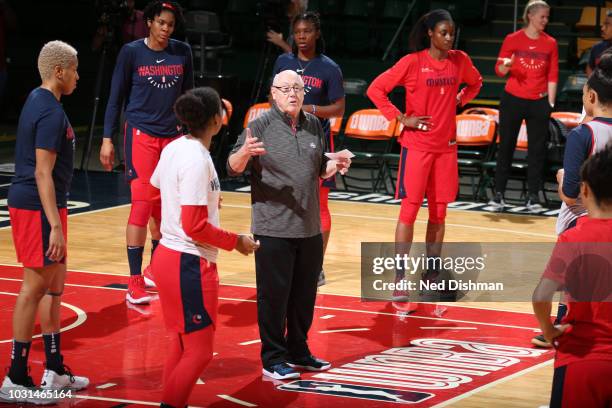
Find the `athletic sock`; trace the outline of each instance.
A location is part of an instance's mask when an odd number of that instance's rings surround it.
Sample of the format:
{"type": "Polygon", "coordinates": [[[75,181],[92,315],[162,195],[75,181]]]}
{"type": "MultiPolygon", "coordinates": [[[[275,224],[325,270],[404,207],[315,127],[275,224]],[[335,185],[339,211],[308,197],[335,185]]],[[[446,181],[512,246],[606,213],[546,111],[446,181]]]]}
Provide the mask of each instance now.
{"type": "Polygon", "coordinates": [[[142,246],[127,246],[127,251],[130,273],[131,276],[137,275],[141,275],[142,263],[144,247],[142,246]]]}
{"type": "Polygon", "coordinates": [[[52,333],[50,334],[43,334],[44,346],[45,350],[46,362],[46,368],[52,370],[61,375],[62,375],[64,370],[63,365],[62,358],[60,350],[60,333],[52,333]]]}
{"type": "Polygon", "coordinates": [[[13,344],[11,356],[11,363],[8,374],[12,382],[16,384],[24,384],[28,375],[27,365],[31,342],[19,342],[13,339],[13,344]]]}
{"type": "Polygon", "coordinates": [[[152,258],[155,251],[159,243],[159,240],[152,239],[151,242],[152,245],[151,250],[151,258],[152,258]]]}

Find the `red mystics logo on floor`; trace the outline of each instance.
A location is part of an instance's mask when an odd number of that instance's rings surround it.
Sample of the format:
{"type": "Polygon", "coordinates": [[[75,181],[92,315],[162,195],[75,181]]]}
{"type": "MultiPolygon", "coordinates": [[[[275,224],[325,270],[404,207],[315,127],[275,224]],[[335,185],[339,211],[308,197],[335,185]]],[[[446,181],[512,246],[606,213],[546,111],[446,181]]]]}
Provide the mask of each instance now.
{"type": "Polygon", "coordinates": [[[479,379],[489,382],[491,375],[497,379],[503,370],[520,363],[523,359],[536,358],[549,352],[545,350],[466,341],[426,338],[411,341],[410,346],[388,349],[379,354],[369,355],[355,361],[313,376],[312,378],[342,382],[312,381],[295,381],[277,387],[281,390],[303,392],[387,402],[406,403],[419,403],[437,396],[436,390],[456,390],[459,394],[478,385],[479,379]],[[370,384],[364,387],[363,383],[370,384]]]}

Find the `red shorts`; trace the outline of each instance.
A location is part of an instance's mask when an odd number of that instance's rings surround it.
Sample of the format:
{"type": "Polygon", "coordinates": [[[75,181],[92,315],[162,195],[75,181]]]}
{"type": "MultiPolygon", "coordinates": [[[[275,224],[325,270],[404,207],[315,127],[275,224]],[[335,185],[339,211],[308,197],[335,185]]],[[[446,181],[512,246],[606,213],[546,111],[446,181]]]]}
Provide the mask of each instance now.
{"type": "Polygon", "coordinates": [[[180,136],[179,135],[169,138],[154,137],[145,133],[138,129],[132,127],[126,122],[125,129],[125,156],[126,178],[130,184],[132,201],[152,201],[157,203],[161,202],[159,190],[153,188],[150,184],[150,179],[156,167],[163,149],[171,142],[180,136]]]}
{"type": "Polygon", "coordinates": [[[610,385],[610,379],[612,376],[612,360],[585,360],[576,362],[563,366],[555,368],[551,395],[550,408],[591,407],[610,407],[612,403],[612,388],[610,385]]]}
{"type": "Polygon", "coordinates": [[[169,331],[179,333],[188,333],[205,328],[210,325],[216,326],[219,280],[216,265],[199,256],[172,250],[160,244],[155,251],[151,265],[152,272],[159,294],[166,327],[169,331]]]}
{"type": "MultiPolygon", "coordinates": [[[[46,251],[48,250],[49,238],[51,227],[43,210],[32,210],[13,208],[9,207],[9,213],[14,245],[16,250],[18,262],[22,263],[24,267],[31,268],[39,268],[56,263],[45,256],[46,251]]],[[[63,234],[67,245],[67,208],[58,208],[63,234]]],[[[66,255],[60,262],[61,263],[66,263],[66,255]]]]}
{"type": "Polygon", "coordinates": [[[458,191],[458,175],[457,152],[435,153],[412,150],[402,147],[399,166],[396,193],[396,198],[406,199],[410,202],[421,204],[426,194],[428,201],[440,203],[447,203],[455,201],[458,191]]]}

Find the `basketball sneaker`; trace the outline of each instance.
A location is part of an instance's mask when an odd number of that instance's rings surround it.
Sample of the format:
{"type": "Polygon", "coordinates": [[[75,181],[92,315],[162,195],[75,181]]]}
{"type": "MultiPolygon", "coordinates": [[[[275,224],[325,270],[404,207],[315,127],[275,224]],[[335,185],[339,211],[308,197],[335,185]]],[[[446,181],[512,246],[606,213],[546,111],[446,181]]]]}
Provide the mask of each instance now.
{"type": "Polygon", "coordinates": [[[537,196],[530,196],[525,205],[528,211],[532,213],[536,213],[542,210],[543,210],[543,206],[540,204],[539,199],[537,196]]]}
{"type": "Polygon", "coordinates": [[[67,365],[63,365],[63,374],[59,374],[53,370],[45,369],[41,381],[40,387],[43,389],[68,389],[76,391],[86,388],[89,384],[89,378],[81,376],[75,376],[67,365]]]}
{"type": "Polygon", "coordinates": [[[492,207],[494,211],[498,212],[502,212],[503,211],[506,204],[504,200],[503,195],[501,192],[497,192],[493,198],[488,202],[488,206],[492,207]]]}
{"type": "Polygon", "coordinates": [[[131,303],[136,304],[146,304],[150,303],[151,299],[151,295],[145,291],[145,284],[144,279],[142,275],[134,275],[129,277],[128,285],[128,289],[126,295],[126,300],[131,303]]]}
{"type": "Polygon", "coordinates": [[[151,269],[151,265],[149,265],[144,269],[143,274],[143,275],[145,286],[145,288],[149,288],[153,289],[157,287],[154,281],[151,269]]]}
{"type": "Polygon", "coordinates": [[[263,375],[279,380],[300,378],[300,374],[285,362],[275,364],[268,367],[264,367],[262,370],[263,375]]]}
{"type": "Polygon", "coordinates": [[[324,360],[317,358],[312,355],[309,355],[304,357],[296,359],[290,359],[287,363],[290,367],[295,368],[301,369],[309,371],[323,371],[327,370],[331,367],[330,363],[324,360]]]}
{"type": "Polygon", "coordinates": [[[320,274],[319,275],[317,285],[318,287],[322,286],[326,284],[326,280],[324,270],[321,270],[320,274]]]}
{"type": "Polygon", "coordinates": [[[36,388],[30,376],[27,376],[24,384],[19,384],[13,383],[8,374],[0,387],[0,402],[5,403],[28,403],[38,405],[49,405],[58,403],[60,399],[54,398],[41,398],[40,395],[36,397],[36,388]]]}
{"type": "Polygon", "coordinates": [[[545,348],[552,348],[553,346],[551,343],[546,340],[543,334],[541,334],[532,338],[531,343],[536,346],[538,347],[545,348]]]}

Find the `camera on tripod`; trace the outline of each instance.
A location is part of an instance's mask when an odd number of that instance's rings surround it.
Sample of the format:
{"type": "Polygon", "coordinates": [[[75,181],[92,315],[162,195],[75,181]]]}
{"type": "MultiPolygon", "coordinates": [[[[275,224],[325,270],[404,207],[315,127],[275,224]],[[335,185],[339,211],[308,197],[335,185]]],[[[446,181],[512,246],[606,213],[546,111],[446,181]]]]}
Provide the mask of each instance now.
{"type": "Polygon", "coordinates": [[[290,0],[262,0],[257,3],[257,9],[256,14],[262,21],[266,30],[272,30],[276,32],[282,32],[284,28],[288,25],[287,9],[291,2],[290,0]]]}

